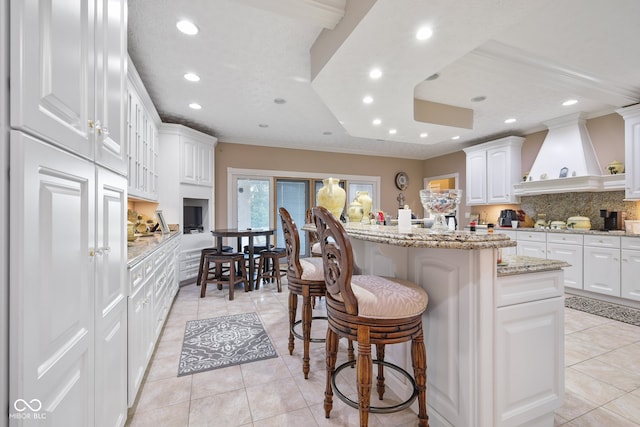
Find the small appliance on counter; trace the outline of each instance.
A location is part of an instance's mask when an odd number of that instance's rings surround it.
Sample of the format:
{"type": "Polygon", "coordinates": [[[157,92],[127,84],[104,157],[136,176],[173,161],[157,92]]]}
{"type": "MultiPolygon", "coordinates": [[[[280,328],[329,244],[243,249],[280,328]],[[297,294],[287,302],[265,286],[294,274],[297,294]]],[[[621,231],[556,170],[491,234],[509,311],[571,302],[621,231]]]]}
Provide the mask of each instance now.
{"type": "Polygon", "coordinates": [[[604,230],[608,231],[613,230],[618,230],[618,212],[614,211],[609,211],[605,209],[600,209],[600,215],[604,220],[604,230]]]}
{"type": "Polygon", "coordinates": [[[501,227],[511,227],[511,221],[518,221],[518,216],[515,210],[511,209],[506,209],[508,210],[501,210],[500,213],[498,221],[498,225],[501,227]]]}

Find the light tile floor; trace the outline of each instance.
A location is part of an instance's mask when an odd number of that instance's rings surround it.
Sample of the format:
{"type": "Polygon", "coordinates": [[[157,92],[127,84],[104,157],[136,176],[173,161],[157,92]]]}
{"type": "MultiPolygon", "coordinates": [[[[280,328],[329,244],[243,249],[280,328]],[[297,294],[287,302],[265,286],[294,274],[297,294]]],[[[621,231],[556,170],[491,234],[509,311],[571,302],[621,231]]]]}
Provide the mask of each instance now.
{"type": "MultiPolygon", "coordinates": [[[[261,286],[259,290],[248,293],[236,288],[235,301],[228,301],[228,291],[209,290],[206,299],[199,298],[199,287],[191,285],[181,288],[170,312],[136,403],[130,411],[127,426],[177,427],[182,426],[260,427],[279,426],[358,426],[358,412],[335,398],[330,420],[324,418],[323,402],[324,382],[324,344],[312,344],[311,372],[308,380],[304,380],[301,369],[301,342],[297,339],[294,354],[290,356],[287,349],[288,329],[287,303],[289,294],[283,284],[283,293],[277,293],[274,285],[261,286]],[[244,312],[257,311],[280,357],[177,378],[177,370],[186,320],[201,319],[244,312]]],[[[640,427],[640,328],[570,309],[565,310],[565,404],[556,413],[556,425],[570,427],[640,427]]],[[[370,426],[416,426],[418,420],[412,411],[406,410],[400,413],[370,416],[370,426]]],[[[355,399],[355,379],[342,378],[339,388],[355,399]]],[[[346,344],[342,340],[338,363],[346,359],[346,344]]],[[[314,324],[314,337],[323,337],[322,325],[314,324]]],[[[322,311],[321,303],[315,311],[322,311]]]]}

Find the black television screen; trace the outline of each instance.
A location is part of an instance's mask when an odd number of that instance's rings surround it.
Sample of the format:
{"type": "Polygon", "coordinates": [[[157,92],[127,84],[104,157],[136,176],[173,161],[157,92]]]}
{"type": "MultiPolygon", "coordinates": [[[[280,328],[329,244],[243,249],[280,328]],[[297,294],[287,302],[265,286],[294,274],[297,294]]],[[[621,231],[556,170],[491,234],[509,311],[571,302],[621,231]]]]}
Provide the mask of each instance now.
{"type": "Polygon", "coordinates": [[[202,214],[202,207],[198,206],[183,206],[183,227],[185,233],[190,233],[195,230],[199,231],[203,231],[202,214]]]}

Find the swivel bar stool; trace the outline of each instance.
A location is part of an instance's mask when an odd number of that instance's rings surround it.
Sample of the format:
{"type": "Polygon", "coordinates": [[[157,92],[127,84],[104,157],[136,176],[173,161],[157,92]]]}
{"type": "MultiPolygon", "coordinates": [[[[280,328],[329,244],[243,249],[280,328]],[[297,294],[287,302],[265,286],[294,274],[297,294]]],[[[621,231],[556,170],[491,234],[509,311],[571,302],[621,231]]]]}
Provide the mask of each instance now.
{"type": "Polygon", "coordinates": [[[425,291],[416,284],[403,280],[370,275],[353,275],[353,253],[350,240],[341,224],[324,207],[315,207],[312,212],[322,249],[328,323],[326,346],[327,378],[324,403],[325,417],[329,419],[333,404],[333,392],[348,405],[359,409],[360,427],[368,426],[368,413],[382,413],[395,412],[409,407],[414,400],[418,398],[418,426],[429,427],[426,405],[426,352],[423,339],[422,316],[427,307],[428,297],[425,291]],[[384,367],[398,371],[413,384],[413,395],[406,401],[390,407],[375,407],[370,405],[373,363],[378,364],[377,388],[378,396],[381,401],[385,390],[384,379],[384,367]],[[348,362],[336,368],[338,341],[341,336],[358,342],[358,354],[356,364],[358,402],[351,400],[335,387],[335,376],[345,367],[352,366],[354,362],[348,362]],[[411,341],[411,354],[414,377],[400,367],[384,361],[385,345],[398,343],[411,341]],[[376,361],[372,360],[371,344],[376,344],[376,361]]]}

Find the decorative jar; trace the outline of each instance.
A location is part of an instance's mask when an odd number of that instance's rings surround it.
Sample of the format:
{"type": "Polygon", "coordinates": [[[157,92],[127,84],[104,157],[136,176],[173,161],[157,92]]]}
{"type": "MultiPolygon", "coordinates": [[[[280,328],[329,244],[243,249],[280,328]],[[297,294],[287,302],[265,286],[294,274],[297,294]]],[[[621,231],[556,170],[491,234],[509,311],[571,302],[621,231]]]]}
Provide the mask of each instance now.
{"type": "Polygon", "coordinates": [[[335,178],[328,178],[323,180],[323,187],[319,189],[317,196],[317,205],[324,207],[332,213],[335,218],[339,220],[345,205],[346,197],[346,191],[339,186],[339,179],[335,178]]]}
{"type": "Polygon", "coordinates": [[[423,207],[434,214],[435,218],[431,231],[435,233],[446,233],[451,232],[445,221],[445,215],[454,213],[460,202],[462,195],[462,190],[455,189],[440,191],[433,191],[426,189],[420,190],[420,197],[423,207]]]}
{"type": "Polygon", "coordinates": [[[361,222],[363,218],[363,207],[356,197],[349,206],[347,213],[350,222],[361,222]]]}
{"type": "Polygon", "coordinates": [[[363,218],[369,219],[372,205],[372,200],[369,195],[368,191],[356,191],[356,199],[362,206],[363,214],[363,218]]]}

